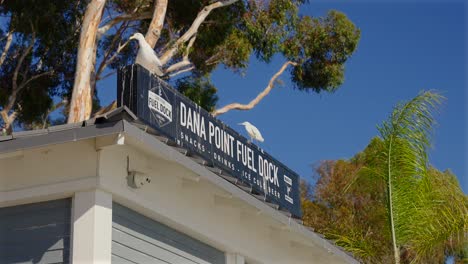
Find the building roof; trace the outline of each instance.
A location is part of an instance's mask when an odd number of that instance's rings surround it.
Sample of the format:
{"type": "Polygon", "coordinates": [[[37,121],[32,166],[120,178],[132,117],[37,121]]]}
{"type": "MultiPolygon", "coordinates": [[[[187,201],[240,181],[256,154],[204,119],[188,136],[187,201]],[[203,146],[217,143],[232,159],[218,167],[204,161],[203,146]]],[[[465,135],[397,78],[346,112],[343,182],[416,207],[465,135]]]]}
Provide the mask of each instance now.
{"type": "Polygon", "coordinates": [[[326,239],[321,235],[314,232],[312,228],[304,226],[302,220],[295,218],[287,211],[283,210],[278,205],[268,202],[263,195],[256,194],[251,187],[242,182],[218,168],[214,167],[202,158],[177,145],[169,139],[141,122],[128,108],[124,106],[92,119],[79,123],[60,125],[38,130],[15,132],[11,135],[0,136],[0,157],[4,154],[41,147],[123,133],[129,137],[138,140],[146,146],[166,155],[172,160],[192,171],[219,187],[223,189],[269,216],[303,235],[327,249],[330,254],[335,254],[340,256],[349,263],[358,263],[350,254],[326,239]]]}

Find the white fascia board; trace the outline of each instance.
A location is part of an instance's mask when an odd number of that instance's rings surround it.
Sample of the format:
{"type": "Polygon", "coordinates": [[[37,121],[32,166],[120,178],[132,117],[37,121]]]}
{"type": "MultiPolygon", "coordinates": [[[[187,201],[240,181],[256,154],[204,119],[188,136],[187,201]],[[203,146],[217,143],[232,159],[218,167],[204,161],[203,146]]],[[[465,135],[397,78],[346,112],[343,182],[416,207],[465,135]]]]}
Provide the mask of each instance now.
{"type": "Polygon", "coordinates": [[[290,218],[286,216],[232,184],[186,156],[181,154],[176,150],[160,141],[153,136],[145,132],[128,122],[124,120],[124,132],[128,137],[126,143],[163,159],[175,162],[198,175],[204,179],[250,205],[258,209],[261,213],[269,216],[275,220],[289,227],[291,231],[301,236],[312,243],[327,250],[335,255],[340,256],[348,263],[360,263],[325,239],[322,238],[302,225],[290,218]]]}

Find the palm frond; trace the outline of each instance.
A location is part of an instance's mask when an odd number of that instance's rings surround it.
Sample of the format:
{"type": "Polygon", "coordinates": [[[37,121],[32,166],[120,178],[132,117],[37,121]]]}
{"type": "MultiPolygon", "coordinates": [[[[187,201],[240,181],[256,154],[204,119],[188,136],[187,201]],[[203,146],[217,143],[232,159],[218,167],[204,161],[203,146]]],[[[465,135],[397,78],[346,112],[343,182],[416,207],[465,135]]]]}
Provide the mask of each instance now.
{"type": "MultiPolygon", "coordinates": [[[[418,221],[427,207],[427,201],[425,184],[427,175],[428,163],[427,151],[430,146],[430,139],[432,127],[435,123],[433,113],[441,103],[444,98],[435,92],[427,91],[421,93],[413,99],[408,102],[397,105],[389,119],[378,128],[385,145],[381,161],[374,170],[384,172],[384,176],[387,183],[387,189],[389,218],[395,254],[395,262],[399,264],[399,247],[413,242],[412,238],[415,232],[418,221]]],[[[430,223],[425,227],[428,233],[432,233],[440,224],[430,223]]]]}

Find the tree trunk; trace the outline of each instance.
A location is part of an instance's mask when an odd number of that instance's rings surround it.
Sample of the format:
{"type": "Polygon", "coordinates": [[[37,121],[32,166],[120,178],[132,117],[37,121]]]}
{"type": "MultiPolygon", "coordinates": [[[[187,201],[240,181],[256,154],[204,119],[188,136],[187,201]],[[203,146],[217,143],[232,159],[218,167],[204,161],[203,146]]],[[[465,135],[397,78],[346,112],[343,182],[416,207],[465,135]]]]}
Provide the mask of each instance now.
{"type": "Polygon", "coordinates": [[[85,13],[80,36],[80,40],[77,58],[77,64],[76,68],[73,92],[71,100],[69,116],[68,117],[68,123],[74,123],[83,121],[90,118],[92,109],[92,98],[91,75],[94,70],[96,57],[96,46],[97,32],[101,19],[106,0],[91,0],[88,5],[85,13]]]}
{"type": "Polygon", "coordinates": [[[7,35],[7,38],[4,49],[0,58],[0,66],[4,64],[3,63],[5,60],[7,55],[13,39],[13,31],[9,31],[7,35]]]}
{"type": "Polygon", "coordinates": [[[388,208],[390,215],[390,223],[392,238],[393,249],[395,264],[400,264],[400,255],[399,248],[397,244],[395,226],[395,222],[393,209],[392,182],[392,169],[391,171],[392,166],[391,161],[393,137],[392,139],[391,137],[390,141],[388,154],[387,165],[388,180],[387,181],[388,208]]]}
{"type": "Polygon", "coordinates": [[[168,2],[168,0],[154,0],[156,1],[155,8],[154,10],[152,19],[145,37],[145,39],[149,45],[153,48],[154,48],[160,36],[164,23],[168,2]]]}
{"type": "MultiPolygon", "coordinates": [[[[4,127],[6,131],[6,135],[11,135],[13,131],[13,123],[15,120],[17,116],[17,112],[13,112],[10,116],[5,110],[1,110],[3,111],[0,111],[0,116],[1,116],[4,123],[4,127]]],[[[0,135],[4,134],[2,133],[4,132],[0,130],[0,135]]]]}

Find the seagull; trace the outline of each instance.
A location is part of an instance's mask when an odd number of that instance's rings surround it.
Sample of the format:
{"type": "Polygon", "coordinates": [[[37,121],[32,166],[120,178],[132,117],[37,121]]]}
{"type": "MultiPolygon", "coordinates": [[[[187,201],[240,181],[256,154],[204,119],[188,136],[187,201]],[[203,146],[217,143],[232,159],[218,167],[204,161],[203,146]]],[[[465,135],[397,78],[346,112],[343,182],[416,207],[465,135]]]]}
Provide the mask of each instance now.
{"type": "Polygon", "coordinates": [[[150,45],[146,41],[144,37],[141,33],[136,33],[130,37],[129,40],[133,40],[133,39],[137,40],[139,44],[139,48],[135,63],[139,64],[151,72],[159,76],[164,75],[162,71],[162,65],[156,53],[150,45]]]}
{"type": "Polygon", "coordinates": [[[237,124],[245,126],[245,128],[250,137],[251,141],[256,140],[260,142],[264,142],[264,138],[262,136],[260,132],[255,126],[250,123],[246,121],[242,123],[237,124]]]}

